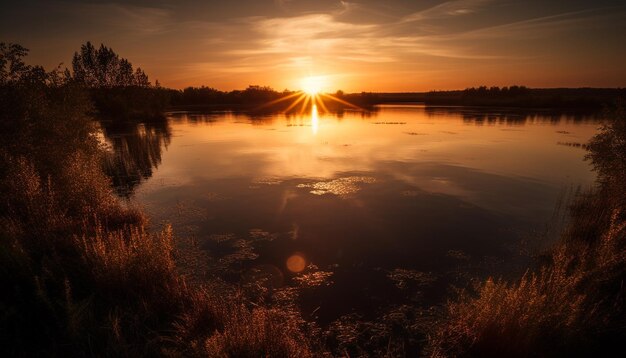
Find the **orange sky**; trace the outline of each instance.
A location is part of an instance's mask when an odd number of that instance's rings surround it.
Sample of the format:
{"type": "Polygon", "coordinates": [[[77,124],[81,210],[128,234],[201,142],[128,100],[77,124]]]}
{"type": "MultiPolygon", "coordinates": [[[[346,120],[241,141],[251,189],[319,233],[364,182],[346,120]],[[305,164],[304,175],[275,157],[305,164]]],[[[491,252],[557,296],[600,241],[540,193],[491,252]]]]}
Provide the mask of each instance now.
{"type": "Polygon", "coordinates": [[[342,1],[330,0],[150,1],[144,0],[122,1],[26,1],[1,4],[0,21],[1,41],[17,42],[31,49],[30,61],[50,68],[60,62],[69,63],[72,55],[85,41],[104,43],[166,86],[176,88],[205,85],[225,90],[244,88],[251,84],[266,85],[279,89],[300,89],[302,78],[310,75],[323,76],[325,91],[415,91],[464,88],[469,86],[518,84],[534,87],[626,87],[626,46],[622,36],[626,31],[626,3],[615,0],[582,1],[578,0],[462,0],[446,1],[436,0],[342,1]]]}

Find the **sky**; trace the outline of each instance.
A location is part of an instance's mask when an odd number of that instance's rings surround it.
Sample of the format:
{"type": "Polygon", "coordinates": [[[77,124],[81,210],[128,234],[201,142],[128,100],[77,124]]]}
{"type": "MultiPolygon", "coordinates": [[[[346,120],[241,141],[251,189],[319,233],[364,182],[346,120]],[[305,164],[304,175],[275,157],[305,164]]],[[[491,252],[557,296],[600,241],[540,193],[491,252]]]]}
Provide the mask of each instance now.
{"type": "Polygon", "coordinates": [[[492,86],[523,85],[534,87],[626,87],[626,0],[413,0],[348,0],[247,0],[211,1],[173,0],[11,1],[3,0],[0,6],[0,41],[18,43],[30,49],[29,62],[52,68],[63,62],[69,66],[72,55],[86,41],[107,45],[167,87],[176,88],[205,85],[223,90],[242,89],[250,85],[270,86],[276,89],[299,89],[303,78],[316,75],[323,80],[323,90],[397,92],[454,89],[483,85],[492,86]]]}

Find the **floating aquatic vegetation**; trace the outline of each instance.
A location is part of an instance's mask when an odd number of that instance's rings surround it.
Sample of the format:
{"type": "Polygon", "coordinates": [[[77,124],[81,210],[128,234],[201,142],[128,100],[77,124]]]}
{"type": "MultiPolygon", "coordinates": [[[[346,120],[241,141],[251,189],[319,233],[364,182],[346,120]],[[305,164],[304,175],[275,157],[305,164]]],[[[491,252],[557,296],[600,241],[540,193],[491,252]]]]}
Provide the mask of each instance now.
{"type": "Polygon", "coordinates": [[[262,186],[271,185],[277,185],[282,183],[282,180],[276,177],[260,177],[256,178],[253,178],[250,185],[249,184],[249,189],[258,189],[262,186]]]}
{"type": "Polygon", "coordinates": [[[239,239],[232,243],[231,248],[235,251],[231,253],[226,255],[219,259],[220,263],[229,265],[235,263],[245,261],[258,259],[259,255],[253,251],[254,249],[250,241],[241,239],[239,239]]]}
{"type": "Polygon", "coordinates": [[[415,287],[420,287],[429,285],[435,281],[436,281],[436,277],[431,273],[427,273],[419,271],[397,268],[387,274],[387,277],[393,281],[396,286],[400,289],[404,289],[412,286],[415,287]]]}
{"type": "Polygon", "coordinates": [[[407,357],[420,356],[420,349],[425,337],[426,328],[432,327],[434,322],[432,313],[413,306],[404,306],[393,307],[374,319],[369,320],[357,314],[344,315],[330,324],[325,334],[327,338],[337,342],[337,346],[334,352],[337,356],[380,356],[407,357]]]}
{"type": "Polygon", "coordinates": [[[299,288],[290,286],[285,286],[278,289],[274,290],[271,297],[274,303],[282,307],[290,306],[294,306],[296,301],[299,296],[299,288]]]}
{"type": "Polygon", "coordinates": [[[373,183],[376,181],[374,177],[358,176],[352,176],[350,177],[345,177],[327,181],[322,181],[310,184],[299,184],[297,188],[311,188],[310,193],[317,195],[332,194],[339,196],[343,196],[355,193],[361,189],[360,184],[368,184],[373,183]]]}
{"type": "Polygon", "coordinates": [[[277,177],[259,177],[253,179],[252,182],[253,185],[277,185],[282,183],[282,180],[277,177]]]}
{"type": "Polygon", "coordinates": [[[246,292],[246,294],[259,300],[266,300],[271,299],[271,296],[274,290],[283,286],[284,278],[282,272],[275,266],[266,264],[262,264],[251,268],[244,273],[241,280],[242,286],[246,292]]]}
{"type": "Polygon", "coordinates": [[[271,241],[275,240],[278,236],[278,234],[274,233],[270,233],[261,229],[257,228],[254,228],[249,230],[249,237],[255,241],[271,241]]]}
{"type": "Polygon", "coordinates": [[[240,263],[244,261],[255,260],[259,255],[254,252],[254,248],[252,244],[252,240],[238,239],[236,235],[232,233],[227,233],[223,234],[216,234],[210,235],[205,245],[215,257],[219,257],[218,260],[219,266],[223,269],[227,269],[230,265],[240,263]]]}
{"type": "Polygon", "coordinates": [[[294,278],[294,281],[301,287],[311,287],[328,286],[334,283],[330,279],[334,272],[320,271],[314,271],[306,274],[302,274],[294,278]]]}

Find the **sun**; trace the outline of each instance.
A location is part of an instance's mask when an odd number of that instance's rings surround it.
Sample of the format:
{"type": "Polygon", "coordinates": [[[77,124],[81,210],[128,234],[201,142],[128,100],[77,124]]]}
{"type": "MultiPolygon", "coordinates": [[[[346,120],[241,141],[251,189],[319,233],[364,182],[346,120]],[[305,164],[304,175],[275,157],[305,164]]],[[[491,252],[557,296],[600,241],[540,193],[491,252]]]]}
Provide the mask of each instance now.
{"type": "Polygon", "coordinates": [[[300,78],[300,83],[299,90],[295,91],[286,91],[285,95],[281,97],[268,102],[257,108],[260,109],[266,107],[276,106],[280,103],[285,103],[284,113],[294,113],[298,108],[301,115],[307,111],[311,111],[312,125],[313,132],[316,134],[319,122],[319,114],[328,113],[329,109],[326,104],[329,103],[335,103],[335,107],[348,108],[359,110],[363,110],[363,108],[349,102],[340,95],[336,96],[328,92],[330,76],[309,76],[300,78]]]}
{"type": "Polygon", "coordinates": [[[321,76],[309,76],[301,80],[301,90],[309,95],[313,96],[319,93],[324,85],[324,78],[321,76]]]}

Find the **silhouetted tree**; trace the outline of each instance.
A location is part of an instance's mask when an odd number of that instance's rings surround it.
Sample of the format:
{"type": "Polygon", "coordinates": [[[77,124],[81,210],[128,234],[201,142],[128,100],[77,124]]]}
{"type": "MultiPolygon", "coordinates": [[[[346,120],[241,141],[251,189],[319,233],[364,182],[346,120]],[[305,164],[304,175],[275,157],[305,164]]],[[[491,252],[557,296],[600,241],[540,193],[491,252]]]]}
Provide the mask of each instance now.
{"type": "Polygon", "coordinates": [[[28,50],[25,48],[17,44],[12,44],[0,43],[0,84],[5,84],[11,82],[17,81],[30,71],[32,67],[25,64],[22,59],[24,57],[28,54],[28,50]]]}
{"type": "Polygon", "coordinates": [[[150,85],[150,81],[149,83],[148,77],[145,73],[141,68],[137,68],[135,72],[134,81],[134,85],[142,87],[149,87],[150,85]]]}
{"type": "Polygon", "coordinates": [[[107,47],[103,44],[97,50],[89,41],[82,46],[79,52],[75,52],[72,62],[72,66],[75,80],[91,88],[104,88],[133,86],[144,87],[149,87],[150,83],[148,77],[140,67],[134,70],[132,65],[127,59],[119,57],[111,48],[107,47]]]}
{"type": "Polygon", "coordinates": [[[140,67],[134,69],[132,64],[126,59],[121,57],[110,48],[102,44],[97,49],[88,41],[80,47],[80,51],[74,53],[72,64],[72,73],[65,71],[75,82],[89,88],[92,101],[99,113],[118,120],[131,118],[140,119],[155,118],[161,116],[170,101],[170,91],[161,88],[160,84],[154,87],[150,83],[148,76],[140,67]]]}

